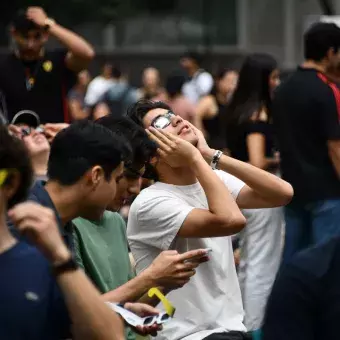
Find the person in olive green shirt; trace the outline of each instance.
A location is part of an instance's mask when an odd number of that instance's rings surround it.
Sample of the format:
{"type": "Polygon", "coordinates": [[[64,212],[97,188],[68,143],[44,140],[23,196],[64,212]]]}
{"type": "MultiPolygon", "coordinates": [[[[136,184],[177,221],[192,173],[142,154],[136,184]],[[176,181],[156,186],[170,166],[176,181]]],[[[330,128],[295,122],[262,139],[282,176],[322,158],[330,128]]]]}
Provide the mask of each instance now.
{"type": "MultiPolygon", "coordinates": [[[[103,295],[103,298],[107,301],[123,303],[139,300],[150,288],[157,286],[166,287],[166,291],[178,288],[188,282],[191,276],[195,273],[194,269],[201,263],[207,260],[203,256],[206,250],[195,250],[181,255],[174,251],[165,251],[156,258],[150,267],[136,277],[130,262],[125,222],[119,214],[111,211],[116,211],[140,191],[142,178],[145,172],[145,165],[156,155],[157,147],[148,137],[145,131],[128,118],[116,118],[112,116],[106,116],[95,122],[105,126],[126,139],[126,145],[132,149],[131,161],[126,163],[123,175],[117,179],[117,191],[115,197],[100,221],[91,221],[80,218],[73,220],[74,228],[73,234],[74,238],[75,256],[78,263],[103,295]],[[194,261],[184,261],[193,258],[197,259],[194,261]]],[[[127,340],[135,340],[135,334],[127,327],[127,340]]]]}
{"type": "MultiPolygon", "coordinates": [[[[93,222],[80,218],[73,220],[74,228],[75,259],[82,269],[83,268],[87,275],[102,293],[106,293],[124,284],[136,276],[135,275],[130,263],[126,233],[126,227],[125,222],[119,214],[114,212],[106,211],[102,219],[97,222],[93,222]]],[[[127,331],[127,339],[134,340],[136,335],[129,329],[127,331]]]]}

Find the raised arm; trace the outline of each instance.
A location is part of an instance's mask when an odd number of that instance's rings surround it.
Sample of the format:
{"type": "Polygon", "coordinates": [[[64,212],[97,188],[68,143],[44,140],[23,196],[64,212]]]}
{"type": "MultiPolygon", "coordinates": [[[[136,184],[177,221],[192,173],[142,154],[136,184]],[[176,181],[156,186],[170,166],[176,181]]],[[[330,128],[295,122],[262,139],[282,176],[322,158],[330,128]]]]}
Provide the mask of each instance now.
{"type": "Polygon", "coordinates": [[[194,209],[189,212],[180,228],[178,232],[178,236],[183,237],[214,237],[231,235],[240,231],[244,226],[246,221],[230,192],[220,179],[205,161],[197,149],[188,142],[168,133],[163,130],[156,130],[151,128],[149,134],[153,140],[157,142],[160,147],[159,151],[161,158],[172,167],[189,166],[191,171],[193,171],[201,185],[206,195],[209,209],[194,209]]]}
{"type": "MultiPolygon", "coordinates": [[[[267,208],[281,206],[288,204],[293,196],[293,188],[289,183],[274,175],[268,172],[258,168],[248,163],[242,162],[225,155],[222,155],[218,163],[218,168],[238,178],[246,184],[241,190],[236,200],[237,203],[240,208],[246,208],[250,209],[255,208],[267,208]]],[[[198,147],[207,162],[210,163],[213,158],[215,151],[208,146],[201,132],[193,127],[199,137],[199,142],[198,147]]]]}
{"type": "Polygon", "coordinates": [[[69,69],[75,72],[78,72],[82,70],[87,68],[91,60],[94,58],[95,54],[94,50],[91,45],[78,35],[56,23],[54,20],[48,18],[46,14],[42,8],[38,7],[29,7],[27,11],[27,17],[31,20],[38,25],[42,27],[48,27],[50,34],[60,41],[60,43],[66,47],[69,51],[66,58],[66,64],[69,69]]]}
{"type": "Polygon", "coordinates": [[[61,266],[67,263],[71,258],[71,254],[63,241],[58,229],[53,211],[49,209],[32,202],[27,202],[18,205],[8,212],[8,215],[20,232],[25,234],[30,240],[43,253],[50,263],[55,272],[56,279],[64,298],[72,324],[72,328],[74,339],[105,340],[124,340],[124,335],[123,324],[119,316],[110,309],[102,300],[100,294],[88,279],[81,269],[72,268],[61,270],[61,266]]]}

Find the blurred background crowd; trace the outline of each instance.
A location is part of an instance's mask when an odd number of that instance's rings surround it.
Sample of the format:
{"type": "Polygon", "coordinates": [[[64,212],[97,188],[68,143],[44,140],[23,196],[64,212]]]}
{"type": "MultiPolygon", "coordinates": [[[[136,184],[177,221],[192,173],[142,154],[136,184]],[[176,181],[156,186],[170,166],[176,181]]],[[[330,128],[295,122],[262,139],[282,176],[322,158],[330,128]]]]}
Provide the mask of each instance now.
{"type": "MultiPolygon", "coordinates": [[[[284,209],[281,203],[253,209],[242,209],[248,225],[233,238],[234,257],[245,311],[245,325],[255,338],[262,328],[267,301],[281,263],[289,262],[298,251],[319,243],[326,234],[334,236],[340,213],[338,176],[340,169],[338,115],[340,104],[340,66],[339,47],[340,1],[294,0],[142,0],[101,0],[37,1],[33,4],[23,0],[0,3],[0,117],[11,133],[23,139],[30,154],[36,179],[46,180],[50,145],[58,133],[77,121],[95,121],[110,116],[115,118],[126,117],[130,108],[144,100],[165,103],[175,114],[201,132],[210,148],[283,179],[291,184],[295,192],[294,200],[284,209]],[[328,118],[315,118],[318,107],[328,118]],[[311,97],[319,99],[314,106],[309,106],[311,97]],[[314,230],[305,233],[307,223],[314,230]],[[307,96],[300,90],[309,87],[307,96]],[[312,31],[316,22],[322,27],[312,31]],[[307,76],[306,69],[316,72],[307,76]],[[295,68],[304,61],[303,68],[295,68]],[[330,226],[321,232],[323,225],[330,226]]],[[[143,188],[154,182],[137,174],[138,184],[119,205],[119,213],[128,223],[130,205],[143,188]]],[[[298,291],[295,286],[287,293],[280,281],[267,309],[280,316],[289,311],[277,308],[281,292],[289,294],[298,291]]],[[[268,335],[273,328],[283,330],[268,316],[268,335]]]]}

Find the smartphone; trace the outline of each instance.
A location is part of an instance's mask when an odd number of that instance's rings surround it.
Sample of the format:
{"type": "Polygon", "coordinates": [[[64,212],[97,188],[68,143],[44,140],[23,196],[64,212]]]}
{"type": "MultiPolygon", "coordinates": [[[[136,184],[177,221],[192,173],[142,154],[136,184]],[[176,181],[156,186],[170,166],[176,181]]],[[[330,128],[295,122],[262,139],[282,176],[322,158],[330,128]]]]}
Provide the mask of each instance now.
{"type": "Polygon", "coordinates": [[[190,259],[189,259],[183,262],[191,261],[193,259],[199,259],[205,257],[206,257],[212,252],[212,248],[205,248],[204,251],[205,249],[206,253],[199,256],[195,256],[190,259]]]}

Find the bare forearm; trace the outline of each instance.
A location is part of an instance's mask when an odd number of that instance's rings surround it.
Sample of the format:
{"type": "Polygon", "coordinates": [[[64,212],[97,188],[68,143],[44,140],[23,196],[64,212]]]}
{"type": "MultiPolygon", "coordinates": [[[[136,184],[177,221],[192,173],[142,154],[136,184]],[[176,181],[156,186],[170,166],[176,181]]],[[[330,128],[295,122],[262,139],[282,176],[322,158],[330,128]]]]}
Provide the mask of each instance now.
{"type": "Polygon", "coordinates": [[[120,340],[124,339],[124,331],[123,324],[118,315],[111,310],[102,300],[99,293],[86,277],[82,270],[78,269],[78,271],[68,272],[58,275],[57,280],[62,292],[72,321],[74,332],[74,339],[113,340],[120,340]]]}
{"type": "Polygon", "coordinates": [[[235,217],[242,216],[242,215],[234,199],[231,195],[229,191],[218,176],[214,172],[211,168],[205,161],[203,158],[199,158],[194,164],[194,170],[197,177],[205,192],[208,201],[209,209],[211,212],[219,216],[232,219],[235,217]]]}
{"type": "MultiPolygon", "coordinates": [[[[269,201],[274,205],[282,205],[288,203],[292,196],[293,190],[290,184],[275,175],[244,162],[235,159],[225,155],[222,155],[218,165],[219,169],[223,170],[245,182],[253,191],[263,198],[269,201]]],[[[212,159],[214,153],[213,149],[209,155],[205,155],[207,160],[212,159]]]]}
{"type": "Polygon", "coordinates": [[[250,161],[249,163],[254,166],[263,170],[269,170],[277,168],[279,165],[279,160],[275,158],[263,158],[263,160],[258,162],[252,162],[250,161]]]}
{"type": "Polygon", "coordinates": [[[91,45],[87,42],[81,37],[75,33],[57,24],[53,24],[50,29],[50,34],[54,36],[57,39],[75,56],[90,60],[94,57],[94,51],[91,45]]]}
{"type": "Polygon", "coordinates": [[[102,300],[115,303],[119,303],[132,302],[137,300],[141,298],[149,289],[153,287],[154,283],[153,280],[147,272],[142,272],[141,274],[129,281],[125,284],[119,287],[114,290],[102,295],[102,300]]]}

